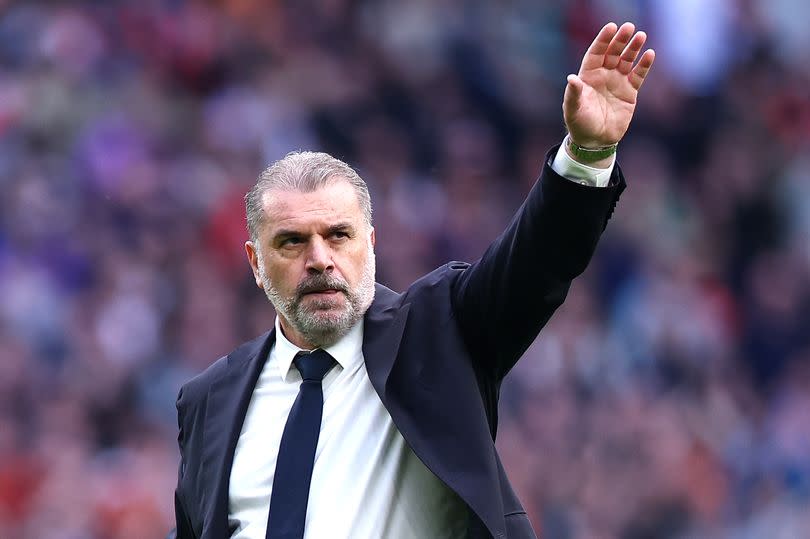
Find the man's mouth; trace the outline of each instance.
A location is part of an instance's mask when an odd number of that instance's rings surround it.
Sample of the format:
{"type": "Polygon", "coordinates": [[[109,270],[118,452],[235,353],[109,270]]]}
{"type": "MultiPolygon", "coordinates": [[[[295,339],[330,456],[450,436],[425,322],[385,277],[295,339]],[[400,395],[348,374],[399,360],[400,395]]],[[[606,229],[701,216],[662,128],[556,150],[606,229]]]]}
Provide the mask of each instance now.
{"type": "Polygon", "coordinates": [[[316,290],[305,292],[304,295],[332,295],[336,294],[341,291],[336,289],[325,289],[321,290],[316,290]]]}

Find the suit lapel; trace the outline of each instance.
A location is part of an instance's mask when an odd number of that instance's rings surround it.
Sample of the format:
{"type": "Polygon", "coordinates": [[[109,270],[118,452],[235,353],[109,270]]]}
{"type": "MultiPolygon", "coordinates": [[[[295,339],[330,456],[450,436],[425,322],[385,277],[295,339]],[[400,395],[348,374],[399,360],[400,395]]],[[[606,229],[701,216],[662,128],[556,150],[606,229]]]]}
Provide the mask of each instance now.
{"type": "Polygon", "coordinates": [[[399,306],[397,302],[400,295],[378,284],[375,291],[375,300],[367,312],[364,321],[363,353],[369,377],[376,391],[387,407],[385,396],[385,385],[397,356],[409,309],[409,304],[399,306]]]}
{"type": "Polygon", "coordinates": [[[228,503],[230,474],[236,447],[253,391],[275,338],[275,329],[270,332],[238,348],[228,356],[226,367],[221,377],[212,382],[208,395],[203,438],[202,473],[209,486],[201,493],[203,506],[209,519],[204,523],[203,538],[218,538],[231,536],[228,530],[228,503]]]}
{"type": "MultiPolygon", "coordinates": [[[[440,423],[439,416],[447,413],[448,408],[458,408],[458,402],[474,402],[473,398],[465,397],[448,403],[446,399],[453,399],[452,392],[439,392],[426,388],[416,379],[418,370],[415,365],[396,365],[411,304],[400,304],[401,296],[378,284],[374,303],[365,317],[363,352],[368,374],[374,388],[397,428],[409,446],[430,471],[459,495],[465,503],[483,522],[492,536],[505,538],[503,509],[500,499],[491,492],[491,485],[498,485],[497,463],[492,456],[484,456],[473,465],[469,464],[478,440],[489,440],[489,431],[485,429],[474,436],[475,426],[464,422],[469,410],[453,410],[457,421],[440,423]],[[470,453],[462,458],[455,454],[459,449],[441,442],[448,438],[449,432],[458,440],[469,442],[470,453]]],[[[472,379],[463,384],[468,391],[477,391],[476,381],[472,379]]],[[[405,351],[401,361],[417,361],[405,351]]],[[[453,391],[463,390],[460,386],[453,391]]]]}

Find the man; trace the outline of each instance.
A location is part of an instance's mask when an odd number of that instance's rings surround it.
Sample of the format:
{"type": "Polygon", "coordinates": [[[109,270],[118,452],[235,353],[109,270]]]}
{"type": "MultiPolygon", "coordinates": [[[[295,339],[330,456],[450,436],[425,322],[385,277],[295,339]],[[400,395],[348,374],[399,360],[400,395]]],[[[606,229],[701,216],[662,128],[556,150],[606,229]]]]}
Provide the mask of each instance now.
{"type": "Polygon", "coordinates": [[[494,446],[499,388],[502,380],[565,297],[571,280],[584,270],[625,183],[614,162],[616,146],[630,124],[638,91],[655,59],[652,49],[640,55],[646,36],[627,22],[620,28],[611,23],[603,27],[585,55],[578,75],[569,75],[562,108],[569,133],[563,145],[548,155],[542,175],[507,229],[475,264],[449,263],[417,281],[402,295],[374,283],[374,232],[367,186],[349,166],[324,154],[306,152],[289,155],[265,170],[246,199],[249,232],[246,250],[256,281],[277,310],[275,329],[233,351],[183,387],[178,398],[181,462],[176,498],[177,538],[457,538],[527,538],[535,536],[525,512],[510,487],[494,446]]]}

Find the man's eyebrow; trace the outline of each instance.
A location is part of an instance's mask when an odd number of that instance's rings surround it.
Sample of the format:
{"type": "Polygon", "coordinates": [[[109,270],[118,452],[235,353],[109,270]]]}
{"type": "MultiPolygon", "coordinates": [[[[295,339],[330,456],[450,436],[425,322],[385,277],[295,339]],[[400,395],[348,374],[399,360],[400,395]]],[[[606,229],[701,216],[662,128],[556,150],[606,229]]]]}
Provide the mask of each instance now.
{"type": "Polygon", "coordinates": [[[328,228],[328,232],[331,233],[343,231],[354,231],[353,225],[349,222],[341,222],[336,224],[332,225],[328,228]]]}
{"type": "MultiPolygon", "coordinates": [[[[271,239],[275,241],[289,237],[299,237],[309,235],[298,230],[292,229],[278,229],[273,235],[271,239]]],[[[327,229],[327,233],[329,234],[342,231],[354,232],[354,226],[351,222],[345,221],[347,222],[341,222],[331,225],[327,229]]]]}
{"type": "Polygon", "coordinates": [[[291,229],[280,229],[274,233],[272,239],[276,240],[288,237],[303,236],[303,234],[299,231],[291,229]]]}

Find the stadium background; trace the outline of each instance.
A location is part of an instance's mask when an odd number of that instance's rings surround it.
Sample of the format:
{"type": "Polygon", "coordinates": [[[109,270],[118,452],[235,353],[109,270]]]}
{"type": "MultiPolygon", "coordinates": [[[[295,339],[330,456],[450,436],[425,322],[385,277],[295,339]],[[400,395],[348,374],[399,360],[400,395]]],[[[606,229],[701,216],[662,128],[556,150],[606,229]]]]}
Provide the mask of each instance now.
{"type": "Polygon", "coordinates": [[[631,20],[647,31],[659,57],[619,155],[630,184],[586,274],[505,384],[498,447],[535,526],[547,539],[738,538],[800,539],[810,528],[810,336],[808,329],[810,242],[810,6],[805,0],[481,0],[165,1],[0,2],[0,537],[12,539],[143,539],[163,536],[170,526],[177,459],[174,401],[179,385],[239,342],[269,329],[273,313],[252,280],[244,255],[243,194],[266,163],[298,148],[322,148],[357,166],[372,188],[377,229],[379,280],[396,289],[448,259],[474,260],[499,231],[534,180],[546,149],[563,138],[560,104],[565,79],[603,22],[631,20]]]}

